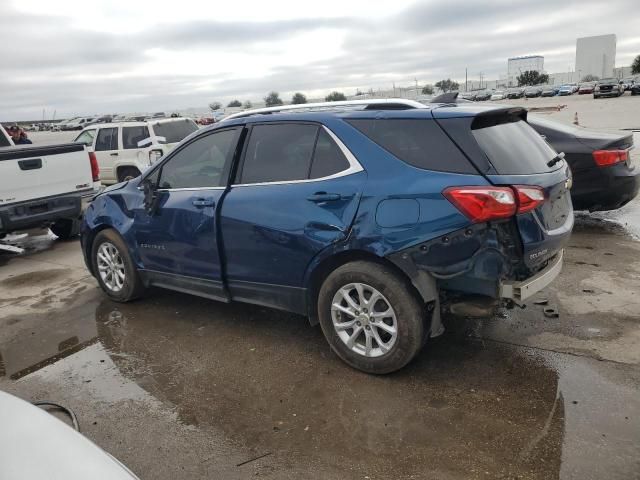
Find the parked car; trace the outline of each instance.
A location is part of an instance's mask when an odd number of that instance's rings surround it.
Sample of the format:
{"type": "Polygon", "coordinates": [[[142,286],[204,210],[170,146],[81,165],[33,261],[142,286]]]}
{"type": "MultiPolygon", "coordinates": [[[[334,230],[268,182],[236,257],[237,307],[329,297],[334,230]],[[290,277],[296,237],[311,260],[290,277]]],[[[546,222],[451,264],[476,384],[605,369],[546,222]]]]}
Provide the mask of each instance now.
{"type": "Polygon", "coordinates": [[[622,80],[625,90],[626,91],[632,90],[631,89],[631,88],[636,82],[635,78],[631,77],[629,77],[622,80]]]}
{"type": "Polygon", "coordinates": [[[471,101],[475,101],[476,99],[476,93],[474,92],[463,92],[459,95],[463,98],[471,101]]]}
{"type": "Polygon", "coordinates": [[[592,94],[594,90],[595,84],[595,82],[585,82],[580,85],[578,92],[579,95],[588,94],[592,94]]]}
{"type": "Polygon", "coordinates": [[[102,183],[106,185],[120,182],[134,178],[167,153],[184,138],[198,129],[197,125],[192,120],[184,118],[170,118],[140,122],[125,122],[93,125],[85,129],[74,141],[87,146],[90,152],[94,152],[100,167],[102,183]]]}
{"type": "Polygon", "coordinates": [[[0,431],[0,478],[7,479],[11,478],[28,480],[43,479],[66,479],[71,480],[90,479],[137,480],[136,476],[126,467],[111,455],[100,448],[78,432],[51,414],[34,405],[0,390],[0,421],[3,427],[0,431]]]}
{"type": "Polygon", "coordinates": [[[533,86],[526,88],[524,91],[524,96],[528,98],[531,98],[540,97],[542,93],[542,88],[538,86],[533,86]]]}
{"type": "Polygon", "coordinates": [[[618,79],[614,78],[606,78],[598,81],[595,85],[593,95],[594,99],[604,97],[609,97],[613,96],[617,97],[621,96],[624,92],[624,87],[619,83],[618,79]]]}
{"type": "Polygon", "coordinates": [[[516,99],[523,98],[524,96],[524,89],[522,88],[512,88],[514,89],[509,89],[506,96],[507,99],[516,99]]]}
{"type": "Polygon", "coordinates": [[[552,86],[546,86],[542,88],[541,96],[544,97],[551,97],[556,95],[557,93],[556,87],[552,86]]]}
{"type": "Polygon", "coordinates": [[[630,87],[631,95],[640,95],[640,83],[635,83],[630,87]]]}
{"type": "Polygon", "coordinates": [[[623,206],[636,197],[640,188],[640,162],[631,160],[630,150],[634,148],[633,135],[629,132],[613,133],[596,131],[552,121],[538,115],[529,115],[528,123],[549,142],[556,151],[563,152],[573,174],[573,184],[571,194],[575,210],[613,210],[623,206]]]}
{"type": "Polygon", "coordinates": [[[87,266],[109,298],[124,303],[142,295],[147,286],[159,286],[227,302],[236,300],[300,313],[319,323],[332,349],[348,364],[369,373],[388,373],[403,367],[419,352],[427,338],[441,334],[440,303],[464,302],[474,295],[519,304],[551,282],[561,270],[564,245],[568,242],[573,224],[568,165],[526,122],[526,109],[505,106],[423,105],[415,101],[392,99],[282,106],[243,112],[194,133],[138,178],[107,189],[95,199],[84,216],[81,243],[87,266]]]}
{"type": "Polygon", "coordinates": [[[566,96],[571,95],[574,93],[573,88],[573,86],[569,85],[561,85],[558,91],[558,95],[561,96],[566,96]]]}
{"type": "Polygon", "coordinates": [[[27,145],[15,145],[5,130],[0,125],[0,216],[0,238],[11,232],[41,227],[49,227],[55,235],[63,239],[71,238],[79,233],[79,218],[87,205],[100,188],[98,166],[94,155],[86,152],[82,145],[72,144],[61,144],[41,146],[27,145]]]}
{"type": "Polygon", "coordinates": [[[506,98],[506,92],[501,90],[498,90],[494,91],[490,98],[490,100],[494,101],[498,100],[502,100],[506,98]]]}
{"type": "Polygon", "coordinates": [[[61,127],[62,131],[77,130],[81,130],[85,127],[94,123],[94,117],[79,117],[71,121],[65,122],[61,127]]]}
{"type": "Polygon", "coordinates": [[[486,101],[491,99],[492,93],[491,91],[487,90],[484,91],[476,92],[475,101],[486,101]]]}

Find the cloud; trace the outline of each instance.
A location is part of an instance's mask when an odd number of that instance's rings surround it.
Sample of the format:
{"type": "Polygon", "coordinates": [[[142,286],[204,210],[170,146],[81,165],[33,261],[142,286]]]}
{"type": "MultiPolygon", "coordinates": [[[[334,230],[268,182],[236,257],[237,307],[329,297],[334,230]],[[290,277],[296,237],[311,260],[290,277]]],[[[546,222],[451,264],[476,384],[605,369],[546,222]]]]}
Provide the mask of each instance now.
{"type": "Polygon", "coordinates": [[[210,2],[192,11],[182,9],[173,21],[169,11],[178,7],[174,2],[154,0],[154,21],[140,15],[131,21],[129,5],[122,0],[115,0],[96,9],[63,9],[55,15],[6,7],[0,17],[0,44],[4,45],[1,63],[3,85],[0,89],[0,120],[38,118],[43,108],[58,111],[58,117],[79,114],[169,110],[200,106],[204,110],[209,101],[235,98],[259,100],[270,90],[280,91],[284,99],[296,90],[306,92],[310,98],[334,89],[345,89],[349,94],[357,89],[390,88],[393,82],[399,85],[433,82],[445,77],[463,80],[466,68],[470,78],[496,78],[505,72],[507,57],[531,54],[545,54],[545,69],[550,72],[566,71],[574,61],[575,37],[611,33],[618,33],[618,64],[629,64],[639,49],[638,37],[633,35],[635,24],[636,0],[583,1],[577,2],[484,0],[417,1],[413,3],[361,3],[361,11],[352,8],[340,15],[340,8],[328,15],[322,13],[322,5],[280,1],[276,7],[288,9],[286,16],[272,16],[262,22],[256,14],[243,21],[240,11],[253,8],[250,2],[238,3],[232,19],[225,18],[210,2]],[[104,18],[95,12],[109,12],[104,18]]]}

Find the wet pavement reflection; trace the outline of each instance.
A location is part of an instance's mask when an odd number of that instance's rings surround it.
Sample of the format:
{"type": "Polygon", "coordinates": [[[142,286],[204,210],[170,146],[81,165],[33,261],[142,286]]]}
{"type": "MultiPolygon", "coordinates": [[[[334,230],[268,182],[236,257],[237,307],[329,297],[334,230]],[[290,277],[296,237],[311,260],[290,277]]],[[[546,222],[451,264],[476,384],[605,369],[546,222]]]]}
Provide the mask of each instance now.
{"type": "Polygon", "coordinates": [[[274,461],[283,468],[300,461],[343,472],[349,477],[447,478],[589,478],[589,471],[610,464],[609,472],[624,474],[640,456],[638,440],[640,429],[637,373],[624,371],[612,380],[597,362],[472,338],[468,324],[451,325],[447,334],[431,344],[414,364],[394,375],[377,378],[347,368],[330,351],[318,328],[310,328],[302,317],[244,305],[227,305],[169,292],[156,292],[143,301],[121,306],[96,295],[94,303],[76,304],[60,315],[48,315],[46,323],[41,319],[8,318],[16,328],[25,323],[12,339],[0,338],[0,376],[26,380],[31,374],[60,382],[90,382],[96,397],[104,401],[149,399],[172,407],[181,423],[195,427],[214,426],[233,442],[257,452],[273,452],[274,461]],[[64,358],[64,370],[55,365],[64,358]]]}

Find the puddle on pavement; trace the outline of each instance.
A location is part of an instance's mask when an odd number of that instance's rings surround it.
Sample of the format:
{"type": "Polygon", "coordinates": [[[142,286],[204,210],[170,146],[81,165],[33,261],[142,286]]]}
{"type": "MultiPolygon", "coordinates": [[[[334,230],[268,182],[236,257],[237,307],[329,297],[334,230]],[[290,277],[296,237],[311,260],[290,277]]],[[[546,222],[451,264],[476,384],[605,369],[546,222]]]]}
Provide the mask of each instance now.
{"type": "Polygon", "coordinates": [[[312,464],[364,476],[463,478],[590,478],[594,471],[615,473],[608,478],[640,471],[640,403],[637,380],[623,367],[616,369],[605,363],[475,340],[453,331],[436,341],[411,365],[394,375],[379,377],[362,374],[342,364],[330,351],[318,328],[310,328],[304,318],[246,305],[227,305],[165,291],[138,302],[122,305],[101,299],[43,319],[19,319],[12,325],[14,338],[0,338],[0,375],[23,382],[35,377],[74,388],[87,384],[98,401],[138,400],[155,402],[170,407],[182,424],[219,429],[233,442],[257,452],[273,452],[273,460],[284,468],[295,463],[312,464]]]}

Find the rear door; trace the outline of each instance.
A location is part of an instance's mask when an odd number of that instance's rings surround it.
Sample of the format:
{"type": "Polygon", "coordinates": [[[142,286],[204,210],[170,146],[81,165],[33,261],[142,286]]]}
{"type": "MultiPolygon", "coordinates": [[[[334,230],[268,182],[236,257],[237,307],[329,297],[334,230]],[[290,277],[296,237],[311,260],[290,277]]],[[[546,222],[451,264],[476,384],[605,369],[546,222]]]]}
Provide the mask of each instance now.
{"type": "Polygon", "coordinates": [[[100,170],[101,180],[105,183],[112,183],[117,182],[115,165],[119,159],[118,132],[118,127],[104,127],[99,129],[96,137],[94,150],[100,170]]]}
{"type": "Polygon", "coordinates": [[[154,284],[179,289],[184,289],[217,299],[226,299],[226,294],[223,285],[217,235],[216,217],[219,211],[221,198],[225,190],[230,163],[235,150],[240,131],[239,127],[215,131],[199,137],[182,146],[147,177],[158,184],[158,205],[155,212],[150,213],[140,205],[135,212],[135,238],[145,273],[154,284]]]}
{"type": "Polygon", "coordinates": [[[140,148],[137,143],[150,137],[149,127],[146,125],[134,125],[132,126],[123,126],[121,130],[121,149],[119,158],[120,164],[131,165],[135,165],[141,173],[150,166],[148,148],[140,148]]]}
{"type": "Polygon", "coordinates": [[[304,313],[305,294],[302,288],[304,274],[308,264],[317,253],[331,244],[345,239],[355,216],[366,174],[353,156],[332,132],[323,126],[310,123],[283,122],[255,124],[251,127],[235,182],[226,195],[221,209],[221,229],[225,254],[227,282],[232,298],[263,305],[304,313]]]}
{"type": "MultiPolygon", "coordinates": [[[[525,120],[525,113],[517,108],[510,111],[493,110],[479,115],[465,123],[465,119],[443,119],[438,122],[450,133],[489,181],[495,185],[523,185],[540,187],[544,191],[545,201],[533,211],[516,216],[521,238],[525,264],[535,270],[560,251],[568,241],[573,225],[573,211],[570,193],[572,183],[570,168],[564,160],[557,158],[557,153],[525,120]]],[[[435,109],[434,116],[438,116],[435,109]]]]}

